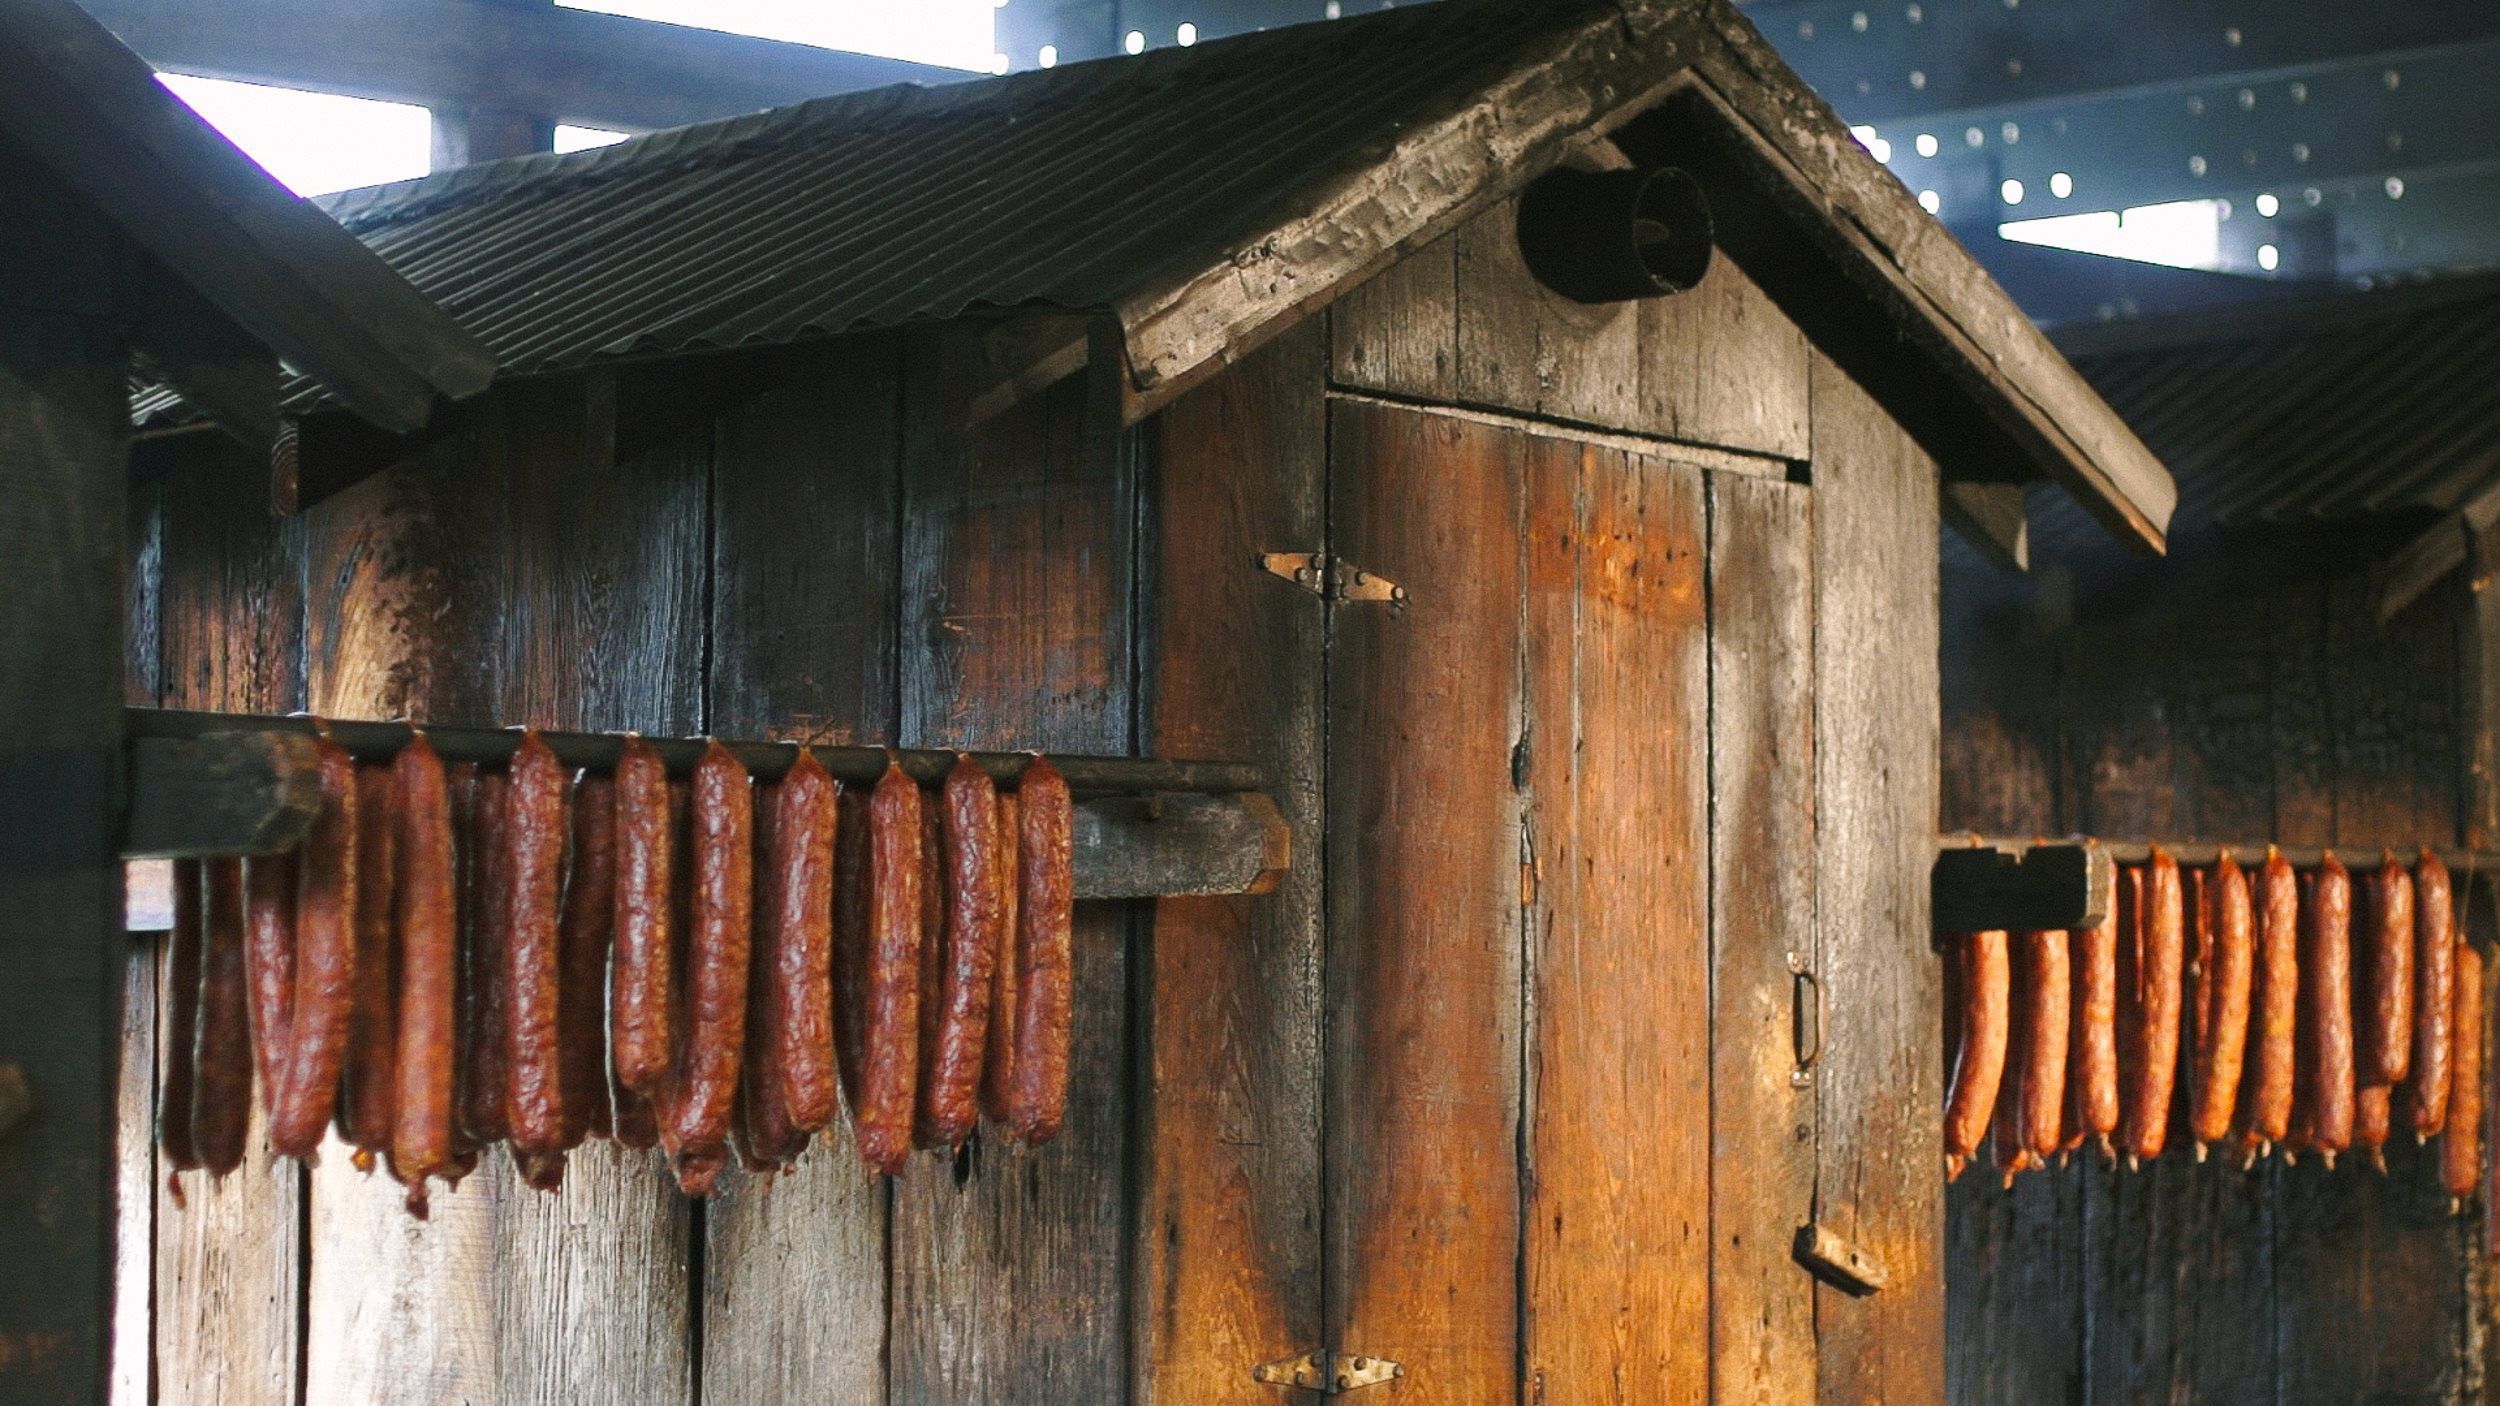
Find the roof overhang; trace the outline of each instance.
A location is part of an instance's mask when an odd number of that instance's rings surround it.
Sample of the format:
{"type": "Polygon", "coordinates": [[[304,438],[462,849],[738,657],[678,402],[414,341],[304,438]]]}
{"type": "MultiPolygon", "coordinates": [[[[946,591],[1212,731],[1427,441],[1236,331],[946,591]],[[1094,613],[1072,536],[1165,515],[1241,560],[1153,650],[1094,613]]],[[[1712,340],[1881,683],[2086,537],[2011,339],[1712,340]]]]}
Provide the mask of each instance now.
{"type": "Polygon", "coordinates": [[[1295,194],[1254,243],[1187,262],[1114,305],[1128,363],[1125,407],[1132,420],[1153,411],[1355,285],[1522,188],[1592,137],[1609,136],[1634,157],[1690,168],[1711,190],[1722,249],[1935,455],[1948,477],[1967,482],[2055,481],[2121,539],[2150,552],[2162,550],[2177,494],[2169,473],[1987,274],[1724,0],[1628,0],[1564,28],[1488,86],[1457,97],[1407,127],[1394,143],[1322,176],[1295,194]]]}

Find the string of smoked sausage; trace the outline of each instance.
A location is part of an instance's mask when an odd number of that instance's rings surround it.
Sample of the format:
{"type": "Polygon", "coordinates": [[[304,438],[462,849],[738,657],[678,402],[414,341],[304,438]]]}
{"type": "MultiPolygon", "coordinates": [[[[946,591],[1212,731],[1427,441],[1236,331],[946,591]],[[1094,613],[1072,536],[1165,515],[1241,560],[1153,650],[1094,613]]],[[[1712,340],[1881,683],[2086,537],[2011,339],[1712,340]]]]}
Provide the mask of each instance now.
{"type": "Polygon", "coordinates": [[[673,906],[675,843],[671,823],[671,787],[658,749],[637,735],[626,738],[615,771],[617,857],[610,1020],[611,1056],[617,1083],[646,1102],[663,1095],[673,1066],[673,906]]]}
{"type": "Polygon", "coordinates": [[[977,1122],[985,1052],[990,1042],[993,975],[1002,941],[997,791],[988,774],[968,757],[960,757],[941,787],[942,872],[945,876],[944,963],[941,984],[924,995],[942,1005],[933,1051],[923,1069],[919,1137],[922,1145],[952,1149],[962,1143],[977,1122]]]}
{"type": "Polygon", "coordinates": [[[385,763],[360,764],[356,776],[357,834],[356,968],[346,1059],[340,1082],[337,1125],[341,1138],[353,1148],[352,1161],[359,1171],[371,1173],[377,1157],[390,1151],[397,1072],[396,1006],[398,977],[397,929],[393,919],[396,877],[395,822],[391,766],[385,763]]]}
{"type": "Polygon", "coordinates": [[[611,778],[585,775],[576,784],[571,806],[571,856],[559,936],[558,1034],[562,1118],[559,1151],[579,1146],[589,1136],[609,1136],[613,1129],[607,1064],[605,1007],[616,888],[616,796],[611,778]]]}
{"type": "Polygon", "coordinates": [[[874,947],[872,932],[870,792],[844,786],[838,790],[833,903],[835,947],[831,968],[837,1071],[844,1101],[856,1116],[865,1094],[863,1069],[868,1018],[870,957],[874,947]]]}
{"type": "Polygon", "coordinates": [[[2355,1078],[2361,1086],[2392,1086],[2403,1082],[2409,1070],[2413,1043],[2414,993],[2415,895],[2412,877],[2390,852],[2382,852],[2382,863],[2370,878],[2367,920],[2356,957],[2355,1078]]]}
{"type": "Polygon", "coordinates": [[[198,859],[178,859],[172,862],[172,911],[163,964],[166,1014],[164,1029],[165,1055],[157,1108],[159,1143],[169,1169],[168,1188],[178,1206],[183,1203],[178,1173],[201,1165],[194,1134],[195,1073],[200,1020],[203,951],[206,940],[202,864],[198,859]]]}
{"type": "Polygon", "coordinates": [[[789,906],[792,876],[785,872],[781,807],[786,781],[756,785],[754,806],[755,894],[757,922],[750,946],[747,1027],[748,1046],[732,1121],[732,1143],[741,1165],[751,1174],[770,1174],[784,1169],[804,1151],[808,1138],[792,1124],[784,1092],[786,1072],[780,986],[783,948],[797,941],[784,919],[789,906]]]}
{"type": "Polygon", "coordinates": [[[745,1044],[747,988],[751,957],[754,847],[751,786],[745,767],[715,739],[697,763],[692,779],[693,909],[686,967],[686,1034],[675,1094],[668,1107],[681,1188],[689,1195],[707,1195],[725,1164],[745,1044]]]}
{"type": "Polygon", "coordinates": [[[999,898],[998,940],[992,974],[988,1037],[981,1078],[980,1099],[983,1116],[1002,1127],[1008,1122],[1013,1078],[1019,975],[1017,955],[1021,880],[1018,865],[1020,810],[1015,794],[1002,792],[996,796],[995,891],[999,898]]]}
{"type": "Polygon", "coordinates": [[[480,773],[474,784],[469,833],[471,879],[464,914],[466,945],[463,967],[459,1118],[464,1133],[479,1147],[489,1146],[508,1137],[508,1047],[506,1038],[509,926],[512,912],[509,835],[511,781],[507,772],[480,773]]]}
{"type": "Polygon", "coordinates": [[[561,1180],[565,1130],[559,1026],[560,930],[569,776],[535,728],[525,730],[509,766],[505,829],[504,1020],[505,1121],[516,1158],[533,1188],[551,1191],[561,1180]]]}
{"type": "Polygon", "coordinates": [[[284,1062],[272,1104],[268,1137],[279,1154],[313,1160],[333,1115],[355,996],[358,901],[358,809],[355,760],[326,733],[315,740],[321,805],[299,851],[295,925],[294,989],[290,999],[284,1062]]]}
{"type": "Polygon", "coordinates": [[[2442,860],[2427,848],[2422,851],[2415,868],[2415,1017],[2413,1057],[2401,1098],[2405,1123],[2419,1142],[2439,1133],[2444,1125],[2450,1084],[2454,972],[2453,894],[2450,875],[2442,860]]]}
{"type": "Polygon", "coordinates": [[[1960,1042],[1946,1107],[1944,1142],[1949,1180],[1957,1179],[1987,1132],[1996,1106],[2011,1034],[2008,934],[1997,929],[1963,934],[1954,939],[1960,997],[1960,1042]]]}
{"type": "Polygon", "coordinates": [[[2255,953],[2254,913],[2247,876],[2227,852],[2210,871],[2197,872],[2198,955],[2193,984],[2189,1126],[2199,1162],[2206,1158],[2208,1146],[2229,1137],[2242,1084],[2255,953]]]}
{"type": "Polygon", "coordinates": [[[899,1172],[910,1151],[917,1078],[918,1006],[922,934],[921,799],[917,785],[893,762],[873,790],[868,805],[869,873],[867,880],[866,971],[858,1077],[860,1095],[853,1109],[860,1155],[873,1175],[899,1172]]]}
{"type": "Polygon", "coordinates": [[[2069,1041],[2069,1101],[2066,1148],[2076,1147],[2088,1136],[2097,1141],[2105,1158],[2111,1155],[2109,1139],[2119,1123],[2120,1108],[2116,1029],[2119,907],[2117,866],[2110,865],[2099,905],[2104,916],[2100,924],[2074,932],[2071,940],[2073,1002],[2069,1041]]]}
{"type": "MultiPolygon", "coordinates": [[[[2156,847],[2137,879],[2133,918],[2133,985],[2122,992],[2134,1015],[2129,1026],[2136,1040],[2122,1057],[2122,1110],[2120,1142],[2131,1169],[2158,1156],[2165,1144],[2179,1062],[2185,935],[2180,871],[2173,857],[2156,847]]],[[[2122,982],[2126,975],[2128,935],[2122,934],[2122,982]]]]}
{"type": "Polygon", "coordinates": [[[427,1178],[451,1175],[454,1164],[454,1111],[459,944],[457,927],[458,877],[449,788],[443,765],[421,732],[393,759],[391,793],[396,868],[394,914],[400,952],[393,1119],[390,1146],[391,1173],[407,1187],[407,1209],[422,1220],[427,1214],[427,1178]]]}
{"type": "Polygon", "coordinates": [[[2250,1033],[2238,1126],[2238,1143],[2245,1166],[2288,1136],[2297,1074],[2297,1016],[2299,1005],[2299,892],[2295,874],[2277,850],[2270,846],[2257,876],[2254,908],[2257,936],[2250,1033]]]}
{"type": "Polygon", "coordinates": [[[936,1061],[939,1030],[943,1017],[943,989],[946,954],[949,876],[944,865],[942,807],[937,797],[923,794],[921,816],[921,933],[917,1007],[916,1080],[913,1137],[915,1148],[934,1151],[944,1147],[929,1116],[930,1076],[936,1061]]]}
{"type": "Polygon", "coordinates": [[[2013,1038],[2020,1055],[2017,1097],[2020,1146],[2034,1168],[2059,1150],[2063,1137],[2064,1096],[2071,1010],[2069,934],[2061,930],[2023,932],[2013,937],[2017,1022],[2013,1038]]]}
{"type": "Polygon", "coordinates": [[[2483,1065],[2483,963],[2480,953],[2468,943],[2459,942],[2452,956],[2453,975],[2451,1013],[2452,1046],[2450,1058],[2451,1088],[2440,1153],[2442,1183],[2455,1202],[2461,1203],[2475,1193],[2481,1176],[2484,1102],[2483,1065]]]}
{"type": "Polygon", "coordinates": [[[244,927],[252,1051],[263,1107],[274,1115],[286,1061],[294,986],[295,911],[298,883],[298,853],[293,850],[283,854],[252,856],[242,861],[244,927]]]}
{"type": "Polygon", "coordinates": [[[772,787],[767,830],[767,807],[758,805],[757,819],[765,865],[759,876],[759,949],[769,955],[769,963],[759,961],[756,972],[765,978],[765,1038],[753,1046],[765,1052],[761,1073],[770,1080],[775,1116],[787,1121],[799,1141],[829,1124],[839,1108],[831,977],[833,951],[834,855],[838,786],[810,752],[802,750],[789,772],[772,787]]]}
{"type": "Polygon", "coordinates": [[[1066,780],[1046,758],[1036,756],[1019,781],[1019,995],[1008,1127],[1013,1138],[1029,1147],[1055,1138],[1064,1120],[1072,1040],[1073,950],[1072,802],[1066,780]]]}
{"type": "Polygon", "coordinates": [[[2350,934],[2351,888],[2348,870],[2329,852],[2310,884],[2304,926],[2302,1025],[2307,1030],[2304,1090],[2296,1100],[2296,1111],[2305,1103],[2308,1119],[2294,1118],[2294,1142],[2321,1153],[2328,1166],[2351,1144],[2355,1093],[2350,934]]]}
{"type": "Polygon", "coordinates": [[[1991,1153],[2002,1187],[2010,1190],[2018,1174],[2037,1169],[2042,1163],[2025,1143],[2022,1085],[2030,1054],[2025,1040],[2036,1028],[2028,1013],[2031,1005],[2023,981],[2024,962],[2019,955],[2021,942],[2011,943],[2013,974],[2010,990],[2013,1016],[2008,1035],[2007,1066],[2014,1072],[2012,1082],[2002,1087],[1991,1121],[1991,1153]]]}
{"type": "Polygon", "coordinates": [[[204,932],[191,1133],[201,1166],[218,1179],[240,1166],[249,1122],[254,1063],[250,1039],[244,863],[238,859],[212,859],[204,863],[204,932]]]}

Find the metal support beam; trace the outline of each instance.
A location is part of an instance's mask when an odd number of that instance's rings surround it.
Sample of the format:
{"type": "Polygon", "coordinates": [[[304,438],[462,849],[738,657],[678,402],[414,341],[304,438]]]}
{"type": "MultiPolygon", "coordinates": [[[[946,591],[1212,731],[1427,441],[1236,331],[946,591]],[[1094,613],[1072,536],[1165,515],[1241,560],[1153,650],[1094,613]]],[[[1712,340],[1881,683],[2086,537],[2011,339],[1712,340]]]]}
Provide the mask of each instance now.
{"type": "Polygon", "coordinates": [[[567,122],[630,132],[675,126],[832,94],[905,82],[944,83],[970,76],[965,71],[547,5],[516,5],[488,0],[83,0],[89,10],[156,67],[207,76],[312,89],[424,106],[439,112],[528,114],[533,121],[567,122]]]}

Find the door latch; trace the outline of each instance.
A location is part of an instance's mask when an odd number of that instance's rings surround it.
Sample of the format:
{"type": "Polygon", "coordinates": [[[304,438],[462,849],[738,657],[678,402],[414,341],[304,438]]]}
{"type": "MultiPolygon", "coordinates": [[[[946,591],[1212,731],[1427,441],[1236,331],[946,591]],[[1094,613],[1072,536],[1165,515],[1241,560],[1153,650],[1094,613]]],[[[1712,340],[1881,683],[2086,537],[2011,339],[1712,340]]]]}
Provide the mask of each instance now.
{"type": "Polygon", "coordinates": [[[1326,553],[1273,552],[1261,554],[1258,560],[1262,569],[1322,597],[1331,603],[1378,603],[1401,611],[1409,602],[1407,590],[1393,581],[1326,553]]]}
{"type": "Polygon", "coordinates": [[[1873,1256],[1829,1228],[1814,1222],[1798,1228],[1793,1249],[1794,1258],[1805,1268],[1853,1296],[1865,1297],[1880,1291],[1888,1284],[1888,1271],[1873,1256]]]}
{"type": "Polygon", "coordinates": [[[1252,1379],[1263,1384],[1285,1386],[1331,1396],[1395,1380],[1403,1376],[1403,1365],[1382,1358],[1336,1353],[1324,1348],[1253,1367],[1252,1379]]]}

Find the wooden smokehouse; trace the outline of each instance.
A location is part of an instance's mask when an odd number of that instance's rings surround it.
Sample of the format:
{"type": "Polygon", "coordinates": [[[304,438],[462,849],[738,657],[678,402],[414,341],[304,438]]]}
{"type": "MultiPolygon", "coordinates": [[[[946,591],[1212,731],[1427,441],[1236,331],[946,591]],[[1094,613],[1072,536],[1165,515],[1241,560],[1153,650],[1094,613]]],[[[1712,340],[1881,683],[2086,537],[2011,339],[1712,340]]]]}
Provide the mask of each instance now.
{"type": "Polygon", "coordinates": [[[1434,1403],[1923,1402],[1944,1393],[1938,983],[1927,914],[1938,807],[1938,515],[2006,554],[2021,550],[2023,484],[2048,482],[2132,549],[2162,547],[2172,488],[2160,465],[1984,274],[1722,0],[1408,9],[944,89],[876,91],[326,199],[329,213],[493,350],[502,379],[411,435],[356,422],[315,379],[292,386],[274,454],[202,427],[172,390],[141,391],[128,559],[130,700],[155,708],[1226,762],[1254,768],[1282,823],[1252,858],[1263,894],[1140,881],[1158,901],[1080,903],[1069,1128],[1031,1153],[987,1140],[873,1182],[837,1131],[789,1173],[685,1201],[643,1154],[585,1148],[556,1196],[528,1192],[498,1159],[415,1224],[384,1177],[263,1159],[175,1204],[149,1159],[155,966],[134,951],[125,995],[116,1348],[166,1402],[1251,1402],[1317,1387],[1434,1403]]]}

